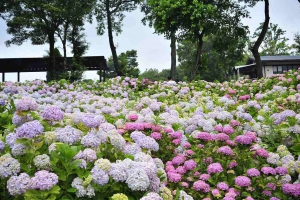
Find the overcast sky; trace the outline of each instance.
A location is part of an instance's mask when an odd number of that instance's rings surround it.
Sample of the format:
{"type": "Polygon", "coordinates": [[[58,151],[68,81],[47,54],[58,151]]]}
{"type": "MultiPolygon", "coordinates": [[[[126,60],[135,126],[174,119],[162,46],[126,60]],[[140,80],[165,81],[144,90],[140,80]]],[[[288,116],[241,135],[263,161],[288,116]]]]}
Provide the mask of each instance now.
{"type": "MultiPolygon", "coordinates": [[[[166,40],[163,35],[154,34],[154,29],[144,25],[140,22],[144,15],[138,10],[126,14],[123,25],[123,33],[116,37],[114,39],[118,54],[133,49],[137,50],[139,67],[141,71],[151,68],[163,69],[170,68],[170,41],[166,40]]],[[[290,39],[290,43],[292,43],[294,34],[300,31],[300,3],[296,0],[270,0],[270,11],[271,23],[278,24],[282,29],[287,31],[286,36],[290,39]]],[[[13,45],[9,47],[5,46],[4,42],[12,37],[6,33],[6,23],[0,18],[0,58],[16,58],[37,57],[41,57],[47,53],[44,52],[50,48],[46,45],[33,46],[29,41],[20,46],[13,45]]],[[[105,56],[107,59],[111,54],[107,33],[102,36],[98,36],[95,29],[96,23],[85,25],[86,39],[90,45],[88,50],[85,56],[105,56]]],[[[251,17],[251,19],[244,19],[243,24],[248,26],[252,34],[262,21],[264,21],[264,3],[260,2],[253,8],[249,9],[251,17]]],[[[46,73],[42,72],[37,72],[35,73],[21,73],[21,81],[39,79],[45,79],[46,73]]],[[[17,81],[17,73],[6,73],[5,75],[6,81],[17,81]]],[[[85,78],[98,79],[98,76],[95,71],[85,72],[85,78]]],[[[59,41],[57,41],[56,46],[58,46],[62,53],[62,49],[59,41]]],[[[69,48],[66,56],[72,56],[69,48]]],[[[6,66],[0,66],[1,68],[6,66]]]]}

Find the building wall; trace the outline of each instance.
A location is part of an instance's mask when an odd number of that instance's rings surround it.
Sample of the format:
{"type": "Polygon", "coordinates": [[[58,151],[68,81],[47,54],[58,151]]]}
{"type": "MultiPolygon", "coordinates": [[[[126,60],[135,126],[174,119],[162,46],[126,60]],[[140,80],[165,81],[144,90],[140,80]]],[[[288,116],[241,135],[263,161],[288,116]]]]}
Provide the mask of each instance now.
{"type": "Polygon", "coordinates": [[[264,74],[265,77],[269,77],[273,75],[273,66],[265,66],[265,71],[262,72],[267,74],[264,74]]]}

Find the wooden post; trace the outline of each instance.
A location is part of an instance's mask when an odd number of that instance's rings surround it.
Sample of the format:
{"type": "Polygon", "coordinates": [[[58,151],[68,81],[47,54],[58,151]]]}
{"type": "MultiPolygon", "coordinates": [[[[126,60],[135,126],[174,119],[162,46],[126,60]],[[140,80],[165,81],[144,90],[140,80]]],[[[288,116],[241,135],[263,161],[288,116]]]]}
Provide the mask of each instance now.
{"type": "Polygon", "coordinates": [[[2,82],[5,82],[5,72],[2,72],[2,82]]]}
{"type": "Polygon", "coordinates": [[[105,70],[103,70],[103,80],[105,83],[105,70]]]}
{"type": "Polygon", "coordinates": [[[17,77],[18,75],[17,79],[19,83],[20,81],[20,72],[17,72],[17,77]]]}

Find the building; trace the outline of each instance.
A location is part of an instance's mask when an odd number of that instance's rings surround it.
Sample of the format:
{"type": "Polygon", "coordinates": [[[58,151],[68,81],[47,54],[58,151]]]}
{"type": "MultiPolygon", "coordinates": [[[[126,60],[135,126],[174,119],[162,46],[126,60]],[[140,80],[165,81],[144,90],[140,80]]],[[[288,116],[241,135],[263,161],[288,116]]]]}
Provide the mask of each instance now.
{"type": "MultiPolygon", "coordinates": [[[[0,58],[0,73],[2,73],[2,82],[6,81],[5,80],[5,73],[17,72],[17,79],[20,83],[20,72],[45,72],[49,70],[49,62],[48,58],[0,58]]],[[[108,70],[106,60],[104,56],[87,56],[82,58],[82,64],[85,68],[85,70],[96,70],[100,71],[99,80],[105,80],[105,71],[108,70]]],[[[64,69],[63,65],[64,59],[63,57],[56,57],[55,59],[56,67],[55,71],[62,70],[71,71],[73,67],[73,57],[67,57],[67,69],[64,69]]]]}
{"type": "MultiPolygon", "coordinates": [[[[262,73],[264,77],[269,77],[273,75],[274,74],[280,74],[284,72],[285,71],[291,70],[295,70],[300,68],[300,56],[261,56],[262,66],[262,73]]],[[[237,76],[239,77],[243,76],[249,78],[257,78],[257,71],[256,67],[255,60],[254,58],[248,58],[246,65],[240,66],[236,66],[235,68],[237,76]]]]}

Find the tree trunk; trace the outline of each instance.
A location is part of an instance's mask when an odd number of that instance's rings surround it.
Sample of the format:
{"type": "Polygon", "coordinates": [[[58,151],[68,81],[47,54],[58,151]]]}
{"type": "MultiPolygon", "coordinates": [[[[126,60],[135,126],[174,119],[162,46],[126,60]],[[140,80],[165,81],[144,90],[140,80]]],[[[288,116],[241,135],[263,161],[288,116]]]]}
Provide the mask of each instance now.
{"type": "Polygon", "coordinates": [[[109,9],[109,0],[107,0],[106,3],[107,20],[108,32],[110,48],[112,53],[113,61],[115,70],[118,76],[122,76],[123,75],[120,69],[118,61],[118,58],[115,45],[114,44],[112,30],[112,26],[111,13],[109,9]]]}
{"type": "Polygon", "coordinates": [[[196,60],[193,71],[192,70],[191,76],[191,80],[194,80],[198,72],[198,68],[201,66],[202,62],[202,55],[203,39],[204,33],[202,30],[201,34],[198,34],[198,40],[197,55],[196,60]]]}
{"type": "Polygon", "coordinates": [[[176,37],[175,33],[176,33],[175,31],[171,33],[171,77],[174,81],[175,80],[176,70],[176,37]]]}
{"type": "Polygon", "coordinates": [[[66,50],[67,34],[69,26],[69,24],[67,21],[64,28],[63,42],[62,40],[63,47],[64,59],[64,64],[63,62],[64,68],[65,72],[67,69],[67,59],[66,50]]]}
{"type": "Polygon", "coordinates": [[[266,34],[267,33],[270,19],[269,12],[269,0],[264,0],[265,4],[265,20],[264,22],[262,31],[259,36],[253,47],[252,46],[251,51],[255,59],[256,66],[257,72],[257,76],[258,78],[262,78],[263,77],[262,68],[262,64],[260,56],[259,51],[258,52],[260,46],[263,41],[266,34]]]}
{"type": "Polygon", "coordinates": [[[49,74],[50,72],[49,76],[48,81],[56,80],[55,66],[55,62],[54,47],[55,44],[54,33],[49,33],[48,38],[49,36],[49,74]]]}

